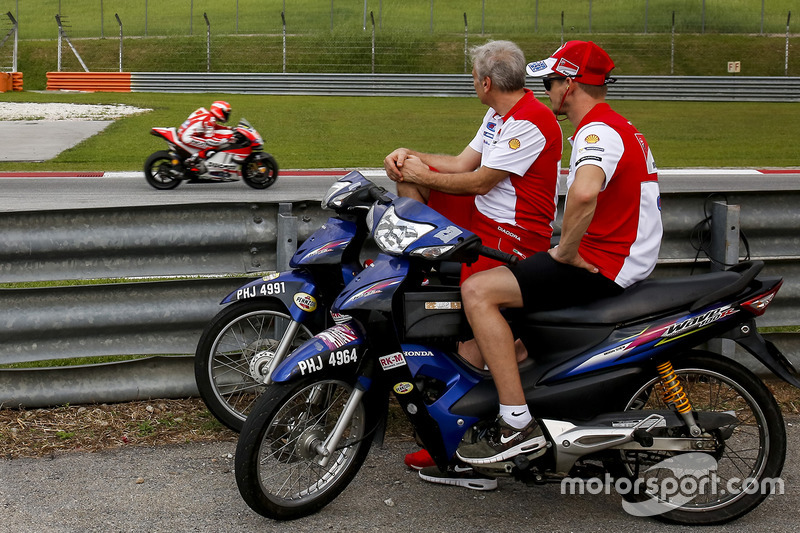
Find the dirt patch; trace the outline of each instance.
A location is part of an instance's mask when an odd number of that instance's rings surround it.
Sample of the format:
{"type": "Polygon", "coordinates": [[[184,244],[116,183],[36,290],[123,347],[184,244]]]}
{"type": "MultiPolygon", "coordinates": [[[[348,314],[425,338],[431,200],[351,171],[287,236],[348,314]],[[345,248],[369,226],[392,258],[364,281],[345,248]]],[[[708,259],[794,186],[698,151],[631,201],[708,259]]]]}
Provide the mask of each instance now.
{"type": "MultiPolygon", "coordinates": [[[[237,441],[238,434],[228,429],[216,420],[199,398],[178,400],[158,400],[96,405],[69,405],[55,408],[26,410],[0,409],[0,456],[10,459],[22,457],[43,457],[75,451],[95,451],[126,446],[150,446],[196,442],[237,441]]],[[[768,385],[778,401],[785,416],[795,418],[800,412],[800,390],[780,381],[770,381],[768,385]]],[[[412,440],[411,428],[396,402],[391,402],[387,438],[391,440],[412,440]]]]}

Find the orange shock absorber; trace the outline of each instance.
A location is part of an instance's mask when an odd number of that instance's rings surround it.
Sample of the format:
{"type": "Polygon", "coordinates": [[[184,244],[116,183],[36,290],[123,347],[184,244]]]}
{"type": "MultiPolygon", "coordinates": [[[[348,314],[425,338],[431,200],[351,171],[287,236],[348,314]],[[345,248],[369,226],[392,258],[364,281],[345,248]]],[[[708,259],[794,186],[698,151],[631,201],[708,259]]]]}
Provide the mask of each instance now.
{"type": "Polygon", "coordinates": [[[701,432],[692,413],[692,406],[676,374],[670,361],[667,361],[657,367],[664,390],[663,400],[668,405],[672,403],[687,425],[692,435],[697,437],[701,432]]]}
{"type": "Polygon", "coordinates": [[[684,391],[679,379],[675,373],[670,361],[667,361],[657,367],[664,390],[663,400],[668,405],[671,403],[675,405],[677,411],[682,414],[691,410],[692,407],[684,391]]]}

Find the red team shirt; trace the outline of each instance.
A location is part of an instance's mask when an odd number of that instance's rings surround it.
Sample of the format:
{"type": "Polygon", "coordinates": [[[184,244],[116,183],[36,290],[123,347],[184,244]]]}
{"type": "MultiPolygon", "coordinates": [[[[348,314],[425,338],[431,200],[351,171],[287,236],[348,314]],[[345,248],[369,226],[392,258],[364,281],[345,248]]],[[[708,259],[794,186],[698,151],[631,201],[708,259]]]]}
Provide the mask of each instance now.
{"type": "MultiPolygon", "coordinates": [[[[524,258],[536,252],[549,249],[557,206],[558,178],[562,148],[562,131],[552,111],[534,97],[532,92],[526,89],[525,94],[505,116],[500,116],[491,108],[487,111],[480,128],[469,146],[481,155],[481,166],[508,172],[508,176],[499,183],[487,194],[476,196],[474,204],[475,216],[468,228],[482,238],[484,244],[524,258]]],[[[501,263],[482,258],[468,269],[467,275],[501,263]]]]}
{"type": "Polygon", "coordinates": [[[588,262],[598,267],[602,274],[624,288],[647,277],[655,267],[663,231],[660,213],[660,196],[655,163],[644,136],[635,129],[631,123],[611,109],[608,104],[603,103],[595,106],[583,119],[571,141],[573,145],[567,187],[571,187],[577,168],[589,164],[602,168],[606,176],[604,186],[598,197],[597,209],[579,247],[579,254],[588,262]]]}

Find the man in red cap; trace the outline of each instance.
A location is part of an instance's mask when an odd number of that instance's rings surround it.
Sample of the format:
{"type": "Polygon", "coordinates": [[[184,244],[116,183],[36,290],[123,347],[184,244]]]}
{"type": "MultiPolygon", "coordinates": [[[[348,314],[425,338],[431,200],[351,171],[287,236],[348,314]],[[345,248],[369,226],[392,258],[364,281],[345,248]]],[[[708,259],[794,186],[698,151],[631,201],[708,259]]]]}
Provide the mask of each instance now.
{"type": "MultiPolygon", "coordinates": [[[[544,310],[581,305],[600,298],[616,295],[632,284],[647,277],[656,265],[662,232],[659,190],[655,165],[646,140],[629,122],[611,109],[605,100],[613,62],[606,52],[592,42],[570,41],[557,50],[550,58],[527,65],[528,74],[542,79],[554,113],[566,116],[578,129],[570,140],[573,145],[567,182],[568,189],[559,245],[521,261],[516,267],[499,267],[472,275],[462,286],[464,308],[481,352],[491,372],[498,390],[500,412],[496,422],[475,442],[462,442],[457,451],[458,458],[467,463],[478,465],[508,460],[519,454],[534,458],[544,453],[547,447],[545,436],[528,408],[515,357],[514,337],[500,309],[524,306],[527,310],[544,310]]],[[[528,347],[535,359],[535,347],[528,347]]]]}

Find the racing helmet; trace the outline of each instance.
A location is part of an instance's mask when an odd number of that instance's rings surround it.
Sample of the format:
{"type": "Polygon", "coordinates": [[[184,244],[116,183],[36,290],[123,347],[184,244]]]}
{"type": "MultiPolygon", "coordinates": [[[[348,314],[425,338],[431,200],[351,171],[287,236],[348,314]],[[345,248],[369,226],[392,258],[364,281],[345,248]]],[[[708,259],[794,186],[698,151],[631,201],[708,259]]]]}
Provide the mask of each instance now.
{"type": "Polygon", "coordinates": [[[224,101],[216,101],[212,103],[210,108],[210,112],[218,121],[223,122],[227,121],[230,115],[231,107],[229,103],[224,101]]]}

